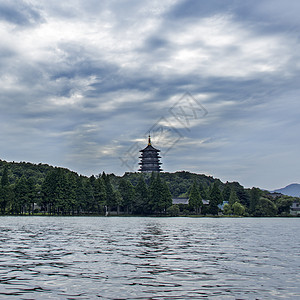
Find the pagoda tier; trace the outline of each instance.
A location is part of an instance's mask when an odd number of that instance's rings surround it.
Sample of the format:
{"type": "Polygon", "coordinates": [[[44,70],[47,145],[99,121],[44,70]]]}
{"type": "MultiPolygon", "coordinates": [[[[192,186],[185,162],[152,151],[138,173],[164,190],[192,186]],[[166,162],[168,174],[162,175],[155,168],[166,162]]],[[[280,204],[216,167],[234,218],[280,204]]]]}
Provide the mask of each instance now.
{"type": "Polygon", "coordinates": [[[151,145],[151,139],[149,134],[148,142],[148,146],[142,150],[140,150],[141,154],[140,158],[141,162],[139,163],[140,167],[139,171],[144,172],[158,172],[162,171],[161,167],[159,166],[162,164],[159,159],[161,158],[159,155],[160,150],[159,150],[155,148],[151,145]]]}

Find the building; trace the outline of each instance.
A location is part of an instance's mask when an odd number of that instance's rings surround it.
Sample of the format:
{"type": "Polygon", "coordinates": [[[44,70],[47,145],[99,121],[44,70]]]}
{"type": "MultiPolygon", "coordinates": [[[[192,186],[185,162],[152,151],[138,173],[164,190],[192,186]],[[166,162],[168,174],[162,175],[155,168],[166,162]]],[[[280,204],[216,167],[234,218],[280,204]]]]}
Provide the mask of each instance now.
{"type": "MultiPolygon", "coordinates": [[[[189,203],[189,198],[173,198],[172,200],[172,204],[183,204],[188,205],[189,203]]],[[[209,205],[209,200],[203,199],[202,200],[203,205],[209,205]]]]}
{"type": "Polygon", "coordinates": [[[150,134],[149,134],[147,147],[142,150],[140,150],[141,154],[140,159],[141,159],[139,171],[144,172],[158,172],[162,171],[161,167],[159,166],[162,164],[159,159],[161,158],[159,155],[160,150],[157,149],[152,146],[150,134]]]}
{"type": "Polygon", "coordinates": [[[300,205],[299,201],[294,201],[291,206],[290,209],[290,214],[296,216],[300,215],[300,205]]]}

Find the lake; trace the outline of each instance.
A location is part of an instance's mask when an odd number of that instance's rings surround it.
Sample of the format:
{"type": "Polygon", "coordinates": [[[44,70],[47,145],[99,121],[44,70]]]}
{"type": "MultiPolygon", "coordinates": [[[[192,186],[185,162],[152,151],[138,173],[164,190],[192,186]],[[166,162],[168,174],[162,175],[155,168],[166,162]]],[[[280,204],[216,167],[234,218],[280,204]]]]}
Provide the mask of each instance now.
{"type": "Polygon", "coordinates": [[[206,299],[300,299],[300,218],[177,218],[123,217],[16,217],[0,217],[0,298],[7,299],[206,299]]]}

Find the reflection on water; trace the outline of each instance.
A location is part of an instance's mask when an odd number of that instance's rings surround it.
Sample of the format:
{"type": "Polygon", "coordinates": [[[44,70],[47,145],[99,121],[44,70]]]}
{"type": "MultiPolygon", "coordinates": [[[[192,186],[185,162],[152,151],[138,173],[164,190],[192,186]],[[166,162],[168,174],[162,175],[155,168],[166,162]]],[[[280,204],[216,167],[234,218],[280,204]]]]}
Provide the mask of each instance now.
{"type": "Polygon", "coordinates": [[[47,217],[0,217],[0,296],[4,299],[89,299],[97,298],[106,299],[197,299],[208,298],[231,299],[299,299],[300,295],[300,249],[300,219],[290,219],[272,218],[262,219],[156,218],[47,217]]]}

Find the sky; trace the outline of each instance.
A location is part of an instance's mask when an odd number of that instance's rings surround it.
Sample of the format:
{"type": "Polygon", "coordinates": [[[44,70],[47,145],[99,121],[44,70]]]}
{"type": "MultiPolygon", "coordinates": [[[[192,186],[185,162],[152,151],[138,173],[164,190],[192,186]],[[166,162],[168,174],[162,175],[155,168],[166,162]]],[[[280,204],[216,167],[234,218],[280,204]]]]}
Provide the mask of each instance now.
{"type": "Polygon", "coordinates": [[[161,150],[162,169],[167,172],[186,171],[213,176],[224,181],[239,181],[243,186],[270,189],[283,187],[291,183],[300,182],[299,140],[300,124],[299,118],[300,104],[300,1],[296,0],[187,0],[117,0],[59,0],[44,1],[36,0],[0,0],[0,160],[41,163],[68,168],[80,174],[89,176],[104,172],[118,175],[138,170],[139,151],[147,146],[147,136],[150,131],[153,146],[161,150]]]}

